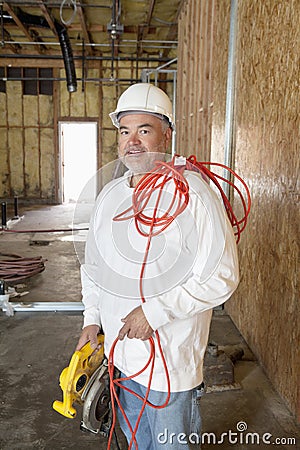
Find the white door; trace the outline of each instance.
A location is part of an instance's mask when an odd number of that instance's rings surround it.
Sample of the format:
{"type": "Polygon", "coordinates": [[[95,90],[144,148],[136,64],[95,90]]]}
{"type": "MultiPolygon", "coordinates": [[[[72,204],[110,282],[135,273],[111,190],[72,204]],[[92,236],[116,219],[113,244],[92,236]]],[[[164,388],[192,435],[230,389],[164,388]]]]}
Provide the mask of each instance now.
{"type": "Polygon", "coordinates": [[[59,122],[59,132],[60,140],[59,144],[60,152],[59,201],[63,203],[86,201],[94,200],[96,193],[97,148],[97,122],[59,122]]]}

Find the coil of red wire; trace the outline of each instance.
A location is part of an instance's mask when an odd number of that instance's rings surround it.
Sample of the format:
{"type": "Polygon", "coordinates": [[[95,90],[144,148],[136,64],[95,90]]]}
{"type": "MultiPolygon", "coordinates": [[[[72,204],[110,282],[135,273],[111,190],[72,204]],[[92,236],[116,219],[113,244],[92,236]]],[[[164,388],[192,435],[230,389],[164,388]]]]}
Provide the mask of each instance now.
{"type": "Polygon", "coordinates": [[[8,282],[14,283],[22,281],[44,271],[45,267],[44,263],[46,260],[39,256],[37,257],[24,257],[14,254],[10,254],[0,253],[0,278],[8,282]]]}

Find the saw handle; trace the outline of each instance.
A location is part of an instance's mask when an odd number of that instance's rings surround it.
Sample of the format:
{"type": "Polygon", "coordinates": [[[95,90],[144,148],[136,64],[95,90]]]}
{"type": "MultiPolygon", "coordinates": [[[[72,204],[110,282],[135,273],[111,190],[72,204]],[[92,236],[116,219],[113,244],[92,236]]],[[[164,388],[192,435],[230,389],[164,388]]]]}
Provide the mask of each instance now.
{"type": "Polygon", "coordinates": [[[64,368],[61,373],[59,379],[59,383],[63,393],[63,402],[57,400],[53,402],[53,409],[68,418],[74,418],[76,415],[76,410],[73,406],[73,403],[77,403],[82,404],[81,396],[91,376],[100,365],[104,356],[104,334],[98,334],[98,343],[99,349],[92,349],[89,342],[82,347],[79,351],[75,351],[73,354],[68,367],[64,368]]]}

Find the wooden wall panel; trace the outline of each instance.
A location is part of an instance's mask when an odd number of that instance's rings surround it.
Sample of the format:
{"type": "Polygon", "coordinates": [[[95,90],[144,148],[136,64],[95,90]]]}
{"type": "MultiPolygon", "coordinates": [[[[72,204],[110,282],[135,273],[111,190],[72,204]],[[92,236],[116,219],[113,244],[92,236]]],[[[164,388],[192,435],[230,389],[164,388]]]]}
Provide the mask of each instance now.
{"type": "Polygon", "coordinates": [[[8,194],[10,190],[9,164],[8,153],[8,144],[7,121],[7,116],[6,93],[0,93],[0,197],[5,198],[8,194]]]}
{"type": "Polygon", "coordinates": [[[0,93],[0,126],[6,126],[7,116],[7,111],[6,98],[6,94],[1,92],[0,93]]]}
{"type": "Polygon", "coordinates": [[[187,112],[186,113],[187,103],[186,95],[187,77],[187,54],[186,52],[187,42],[186,38],[187,30],[186,20],[187,14],[186,4],[179,17],[178,30],[179,35],[178,56],[178,65],[177,88],[176,122],[176,134],[177,144],[176,142],[177,153],[186,155],[186,151],[184,141],[184,136],[186,136],[186,130],[185,128],[187,112]]]}
{"type": "Polygon", "coordinates": [[[50,129],[41,129],[40,134],[40,164],[41,170],[41,194],[42,198],[47,198],[49,199],[54,198],[55,192],[55,161],[53,149],[53,131],[50,129]]]}
{"type": "Polygon", "coordinates": [[[189,0],[185,4],[179,18],[178,70],[178,90],[176,114],[177,140],[177,152],[185,155],[196,154],[198,159],[207,160],[210,156],[211,147],[212,97],[212,67],[213,61],[212,57],[213,35],[214,0],[189,0]]]}
{"type": "Polygon", "coordinates": [[[5,128],[0,128],[0,197],[4,198],[8,196],[10,190],[9,177],[10,169],[9,171],[8,150],[8,143],[7,141],[8,137],[7,132],[5,128]]]}
{"type": "Polygon", "coordinates": [[[246,0],[239,4],[238,75],[236,117],[236,167],[243,175],[251,187],[253,202],[250,224],[240,247],[242,275],[243,279],[238,292],[228,304],[228,310],[262,363],[275,387],[286,400],[292,411],[296,414],[299,407],[299,353],[297,349],[300,340],[299,327],[299,293],[296,280],[299,273],[299,178],[299,69],[300,65],[299,48],[293,44],[300,41],[300,23],[299,4],[296,0],[275,2],[270,0],[264,2],[246,0]]]}
{"type": "MultiPolygon", "coordinates": [[[[238,247],[240,258],[241,282],[232,299],[226,303],[226,308],[264,368],[275,388],[284,399],[292,412],[300,418],[299,407],[299,310],[299,292],[297,286],[299,267],[299,132],[299,69],[300,65],[299,50],[296,44],[300,42],[300,25],[299,2],[295,0],[264,0],[243,0],[238,3],[238,28],[236,61],[237,81],[235,96],[234,135],[235,168],[248,184],[251,190],[253,205],[247,228],[238,247]]],[[[213,64],[210,68],[213,81],[212,89],[211,150],[211,160],[224,163],[224,141],[230,2],[223,0],[214,1],[213,18],[213,64]]],[[[178,142],[188,142],[195,126],[192,117],[188,118],[190,130],[187,125],[187,113],[195,109],[195,100],[191,95],[200,93],[201,102],[206,98],[202,90],[203,63],[206,52],[204,44],[200,42],[197,56],[186,60],[189,29],[193,21],[189,15],[198,16],[192,7],[193,0],[188,0],[179,22],[178,103],[178,142]],[[189,73],[198,79],[192,89],[189,73]]],[[[210,2],[205,5],[199,0],[196,7],[201,8],[199,24],[200,36],[203,36],[205,9],[210,2]]],[[[201,120],[197,120],[198,130],[192,139],[198,149],[197,139],[204,133],[201,120]]]]}
{"type": "Polygon", "coordinates": [[[229,35],[230,13],[230,3],[226,0],[220,0],[215,3],[213,38],[213,95],[212,120],[211,149],[211,160],[220,163],[224,163],[225,122],[226,106],[227,71],[228,63],[228,47],[229,35]]]}

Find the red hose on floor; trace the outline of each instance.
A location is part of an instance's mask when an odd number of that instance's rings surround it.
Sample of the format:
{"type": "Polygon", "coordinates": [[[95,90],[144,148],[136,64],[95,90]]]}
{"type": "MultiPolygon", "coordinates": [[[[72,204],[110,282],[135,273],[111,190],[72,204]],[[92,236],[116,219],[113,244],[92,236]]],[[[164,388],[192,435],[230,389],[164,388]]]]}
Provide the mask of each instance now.
{"type": "Polygon", "coordinates": [[[12,254],[8,254],[0,253],[0,278],[8,282],[17,282],[22,281],[44,271],[45,269],[44,262],[47,261],[40,256],[28,258],[22,257],[18,255],[12,254]],[[2,259],[3,256],[10,259],[2,259]]]}

